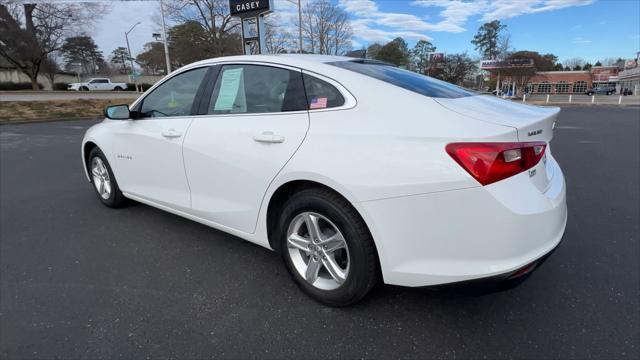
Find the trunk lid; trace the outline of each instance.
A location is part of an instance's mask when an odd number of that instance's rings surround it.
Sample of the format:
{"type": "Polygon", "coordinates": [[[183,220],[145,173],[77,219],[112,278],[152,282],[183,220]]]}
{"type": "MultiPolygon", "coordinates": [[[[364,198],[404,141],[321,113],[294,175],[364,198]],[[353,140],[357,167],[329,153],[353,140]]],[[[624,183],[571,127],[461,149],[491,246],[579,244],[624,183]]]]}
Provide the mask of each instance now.
{"type": "Polygon", "coordinates": [[[558,107],[545,107],[526,105],[488,95],[486,96],[473,96],[458,98],[432,98],[437,102],[444,107],[450,110],[471,118],[495,124],[512,127],[516,129],[519,141],[523,142],[534,141],[544,141],[548,143],[552,138],[554,125],[557,115],[560,110],[558,107]]]}

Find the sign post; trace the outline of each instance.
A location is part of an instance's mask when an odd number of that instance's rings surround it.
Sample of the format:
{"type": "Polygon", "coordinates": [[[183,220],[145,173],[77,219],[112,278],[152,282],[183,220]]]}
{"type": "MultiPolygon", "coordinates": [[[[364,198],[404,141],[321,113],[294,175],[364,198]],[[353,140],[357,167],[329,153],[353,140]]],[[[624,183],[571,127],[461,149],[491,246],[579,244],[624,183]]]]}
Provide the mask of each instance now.
{"type": "Polygon", "coordinates": [[[264,17],[273,11],[272,0],[229,0],[230,12],[230,16],[240,18],[242,31],[243,52],[246,55],[267,53],[265,38],[265,28],[264,17]]]}

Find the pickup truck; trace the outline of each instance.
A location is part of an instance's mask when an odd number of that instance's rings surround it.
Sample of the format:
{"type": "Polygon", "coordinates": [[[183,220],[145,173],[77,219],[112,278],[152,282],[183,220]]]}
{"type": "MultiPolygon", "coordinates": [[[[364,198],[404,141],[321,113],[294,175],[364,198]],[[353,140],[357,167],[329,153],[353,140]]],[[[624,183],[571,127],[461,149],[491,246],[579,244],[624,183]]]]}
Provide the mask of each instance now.
{"type": "Polygon", "coordinates": [[[117,83],[111,82],[111,80],[107,78],[92,78],[87,81],[78,83],[71,83],[67,85],[67,90],[84,91],[94,91],[98,90],[107,91],[121,91],[127,89],[127,83],[117,83]]]}

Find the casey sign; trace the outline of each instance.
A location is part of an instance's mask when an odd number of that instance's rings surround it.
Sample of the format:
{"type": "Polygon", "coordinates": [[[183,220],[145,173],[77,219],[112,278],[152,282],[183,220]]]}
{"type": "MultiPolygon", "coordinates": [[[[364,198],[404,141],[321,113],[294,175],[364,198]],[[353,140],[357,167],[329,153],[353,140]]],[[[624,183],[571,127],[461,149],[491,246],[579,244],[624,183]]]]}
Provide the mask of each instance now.
{"type": "Polygon", "coordinates": [[[254,15],[260,13],[269,12],[271,9],[271,5],[269,0],[229,0],[230,11],[230,15],[233,16],[243,17],[249,15],[254,15]]]}

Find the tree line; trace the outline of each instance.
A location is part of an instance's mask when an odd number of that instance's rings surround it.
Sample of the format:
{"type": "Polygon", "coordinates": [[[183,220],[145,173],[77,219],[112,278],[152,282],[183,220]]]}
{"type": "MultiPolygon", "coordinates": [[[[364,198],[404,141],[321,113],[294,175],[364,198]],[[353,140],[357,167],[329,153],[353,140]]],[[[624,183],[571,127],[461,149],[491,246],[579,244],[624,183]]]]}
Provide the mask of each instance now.
{"type": "MultiPolygon", "coordinates": [[[[466,53],[446,53],[441,57],[432,56],[439,50],[431,41],[419,40],[411,49],[403,38],[399,37],[385,43],[374,43],[357,51],[352,51],[352,40],[354,35],[346,10],[329,0],[310,0],[301,8],[302,22],[292,27],[283,26],[276,13],[267,18],[265,36],[268,53],[281,53],[286,52],[362,56],[383,61],[423,74],[433,76],[452,83],[466,86],[492,88],[496,83],[484,84],[478,66],[481,59],[492,59],[506,61],[518,59],[534,59],[534,68],[501,69],[502,75],[511,77],[521,90],[537,72],[559,70],[569,71],[588,70],[593,66],[620,64],[624,59],[607,58],[592,65],[577,57],[560,62],[554,54],[525,50],[516,51],[512,48],[507,26],[496,20],[481,25],[471,41],[479,55],[475,56],[466,53]]],[[[37,74],[45,74],[53,82],[56,73],[62,70],[85,75],[98,74],[132,74],[131,61],[135,62],[145,73],[156,75],[165,74],[164,44],[160,41],[151,41],[145,44],[142,52],[132,59],[125,45],[118,47],[105,56],[88,32],[108,6],[92,3],[38,3],[33,4],[19,3],[0,4],[0,56],[28,76],[34,89],[38,89],[37,74]]],[[[200,60],[214,57],[242,54],[240,22],[229,15],[228,0],[168,0],[164,3],[172,25],[168,30],[168,44],[173,69],[200,60]]]]}

